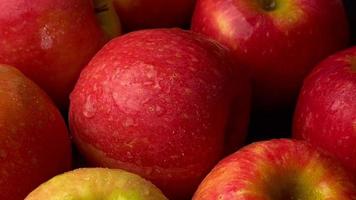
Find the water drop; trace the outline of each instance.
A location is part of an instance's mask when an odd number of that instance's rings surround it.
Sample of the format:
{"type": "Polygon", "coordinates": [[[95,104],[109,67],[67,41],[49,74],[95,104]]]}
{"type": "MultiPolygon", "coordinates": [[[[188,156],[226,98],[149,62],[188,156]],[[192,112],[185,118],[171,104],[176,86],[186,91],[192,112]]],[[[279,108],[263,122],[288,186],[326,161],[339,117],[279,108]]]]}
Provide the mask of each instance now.
{"type": "Polygon", "coordinates": [[[86,99],[86,101],[83,108],[83,115],[88,118],[90,118],[94,116],[96,112],[95,102],[93,102],[93,97],[90,95],[88,95],[86,99]]]}
{"type": "Polygon", "coordinates": [[[52,48],[53,44],[53,40],[51,35],[50,34],[48,29],[46,25],[45,28],[44,26],[40,32],[41,43],[40,44],[42,49],[48,49],[52,48]]]}
{"type": "Polygon", "coordinates": [[[122,124],[124,128],[125,127],[129,127],[134,125],[134,120],[131,118],[129,117],[125,119],[122,124]]]}

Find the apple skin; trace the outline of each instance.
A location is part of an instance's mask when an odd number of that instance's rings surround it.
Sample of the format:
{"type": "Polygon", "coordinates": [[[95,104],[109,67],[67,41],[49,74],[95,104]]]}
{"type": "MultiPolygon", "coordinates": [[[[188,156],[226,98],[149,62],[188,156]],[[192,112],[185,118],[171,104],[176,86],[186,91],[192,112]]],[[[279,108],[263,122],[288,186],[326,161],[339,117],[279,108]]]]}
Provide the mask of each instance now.
{"type": "Polygon", "coordinates": [[[196,0],[169,0],[171,1],[163,0],[113,0],[118,14],[123,25],[124,31],[131,31],[140,29],[155,28],[159,28],[180,27],[188,25],[191,18],[196,0]]]}
{"type": "Polygon", "coordinates": [[[66,126],[59,112],[47,95],[36,85],[15,68],[3,65],[0,65],[0,178],[0,199],[5,200],[23,200],[28,193],[44,181],[57,174],[70,169],[71,163],[71,150],[69,137],[66,126]]]}
{"type": "Polygon", "coordinates": [[[350,170],[356,179],[356,154],[355,150],[356,140],[356,53],[356,47],[354,47],[338,53],[328,58],[318,65],[315,69],[306,79],[300,94],[294,117],[293,130],[293,137],[305,140],[323,149],[338,158],[345,168],[350,170]]]}
{"type": "Polygon", "coordinates": [[[242,0],[238,1],[232,0],[198,0],[195,9],[192,21],[192,30],[217,40],[231,49],[236,60],[247,67],[251,71],[253,82],[253,105],[258,110],[271,110],[280,109],[294,105],[303,79],[316,64],[327,56],[347,46],[349,37],[347,21],[341,0],[333,0],[329,1],[321,0],[242,0]],[[270,11],[264,10],[260,2],[275,2],[276,10],[270,11]]]}
{"type": "Polygon", "coordinates": [[[158,188],[148,181],[134,174],[118,169],[92,168],[82,168],[59,175],[44,183],[28,195],[24,200],[58,200],[77,199],[94,200],[98,199],[113,200],[168,200],[161,192],[158,188]]]}
{"type": "Polygon", "coordinates": [[[58,106],[63,110],[67,109],[69,101],[69,94],[73,88],[82,68],[88,63],[90,59],[103,45],[107,39],[96,20],[94,9],[90,0],[33,0],[30,2],[27,0],[1,0],[0,7],[0,27],[0,42],[1,46],[0,51],[0,63],[11,65],[16,67],[46,91],[58,106]]]}
{"type": "Polygon", "coordinates": [[[352,200],[356,199],[355,186],[345,170],[336,163],[329,157],[321,153],[314,147],[305,142],[286,139],[275,139],[251,144],[244,147],[240,150],[224,159],[217,164],[200,185],[192,200],[213,200],[218,199],[225,200],[262,200],[271,199],[275,200],[298,199],[308,200],[325,199],[352,200]]]}
{"type": "Polygon", "coordinates": [[[242,144],[246,131],[248,121],[249,93],[249,83],[242,72],[235,71],[236,67],[230,61],[227,50],[215,42],[188,31],[177,29],[155,29],[133,32],[113,40],[106,45],[91,61],[83,71],[71,95],[69,119],[71,131],[79,149],[93,165],[114,168],[121,168],[138,174],[150,180],[156,185],[171,199],[183,199],[191,197],[197,185],[216,162],[222,157],[224,143],[225,129],[237,130],[227,136],[235,139],[235,146],[242,144]],[[234,115],[234,119],[228,118],[234,115]]]}

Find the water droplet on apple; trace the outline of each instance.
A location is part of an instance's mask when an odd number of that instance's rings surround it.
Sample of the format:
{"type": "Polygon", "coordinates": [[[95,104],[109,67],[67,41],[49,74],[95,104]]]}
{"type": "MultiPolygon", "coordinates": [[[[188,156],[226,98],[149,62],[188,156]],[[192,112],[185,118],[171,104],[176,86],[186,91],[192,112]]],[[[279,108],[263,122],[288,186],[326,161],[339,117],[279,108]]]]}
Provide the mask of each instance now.
{"type": "Polygon", "coordinates": [[[93,102],[93,97],[90,95],[88,95],[86,99],[86,101],[83,108],[83,115],[88,118],[90,118],[94,116],[96,112],[95,102],[93,102]]]}
{"type": "Polygon", "coordinates": [[[125,119],[122,123],[123,127],[128,127],[133,126],[135,122],[134,121],[132,118],[129,117],[125,119]]]}
{"type": "Polygon", "coordinates": [[[161,116],[165,114],[166,112],[166,110],[162,107],[158,105],[155,106],[155,111],[157,115],[157,116],[161,116]]]}
{"type": "Polygon", "coordinates": [[[41,42],[40,44],[42,49],[48,49],[52,48],[53,44],[53,39],[50,33],[49,34],[49,30],[47,26],[45,26],[41,29],[40,34],[41,42]]]}

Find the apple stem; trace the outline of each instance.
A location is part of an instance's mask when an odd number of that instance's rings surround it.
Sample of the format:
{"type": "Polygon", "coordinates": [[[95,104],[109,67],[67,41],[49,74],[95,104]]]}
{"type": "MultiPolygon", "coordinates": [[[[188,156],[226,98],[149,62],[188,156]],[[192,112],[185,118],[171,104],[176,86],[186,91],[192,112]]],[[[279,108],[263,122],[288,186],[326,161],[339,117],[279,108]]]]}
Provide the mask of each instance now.
{"type": "Polygon", "coordinates": [[[263,9],[267,11],[272,11],[276,9],[277,5],[276,0],[259,0],[260,3],[263,9]]]}

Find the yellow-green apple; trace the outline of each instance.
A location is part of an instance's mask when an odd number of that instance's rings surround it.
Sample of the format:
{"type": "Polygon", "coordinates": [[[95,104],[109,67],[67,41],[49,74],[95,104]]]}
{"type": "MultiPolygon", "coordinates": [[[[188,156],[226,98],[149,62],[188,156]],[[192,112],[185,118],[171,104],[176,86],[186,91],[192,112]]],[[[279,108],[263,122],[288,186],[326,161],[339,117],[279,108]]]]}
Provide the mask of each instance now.
{"type": "Polygon", "coordinates": [[[163,0],[109,0],[113,1],[118,14],[122,22],[125,31],[130,31],[139,29],[152,28],[177,27],[177,26],[181,27],[189,24],[189,21],[191,18],[196,0],[169,0],[171,1],[163,0]]]}
{"type": "Polygon", "coordinates": [[[121,23],[119,18],[117,14],[112,0],[93,0],[96,17],[103,30],[108,38],[109,39],[111,39],[121,34],[122,30],[121,29],[121,23]]]}
{"type": "Polygon", "coordinates": [[[349,36],[347,22],[343,5],[341,0],[215,0],[198,0],[192,22],[192,30],[203,34],[215,39],[230,48],[236,60],[250,69],[253,81],[253,96],[254,107],[258,110],[269,110],[291,106],[295,101],[303,80],[307,73],[322,59],[347,45],[349,36]]]}
{"type": "Polygon", "coordinates": [[[69,169],[71,164],[71,153],[69,137],[66,126],[59,112],[50,99],[41,89],[19,71],[11,66],[0,65],[0,200],[23,200],[26,195],[44,181],[59,173],[61,173],[69,169]]]}
{"type": "Polygon", "coordinates": [[[114,168],[121,168],[138,174],[150,180],[155,184],[169,197],[173,199],[184,199],[192,195],[196,187],[209,170],[222,157],[226,129],[234,130],[230,137],[235,146],[241,144],[246,133],[249,107],[249,84],[244,73],[239,71],[229,59],[227,50],[215,42],[188,31],[184,31],[180,29],[153,29],[129,33],[110,42],[94,57],[83,71],[70,98],[70,111],[69,115],[70,127],[79,149],[93,165],[114,168]]]}
{"type": "Polygon", "coordinates": [[[0,0],[0,63],[12,65],[16,67],[46,91],[58,106],[64,111],[69,101],[68,97],[70,92],[73,88],[81,70],[95,53],[100,49],[107,39],[100,26],[97,21],[91,0],[0,0]]]}
{"type": "Polygon", "coordinates": [[[312,144],[321,148],[333,155],[348,169],[352,172],[356,179],[356,153],[355,149],[356,143],[356,46],[331,56],[318,65],[315,69],[306,79],[300,94],[294,117],[293,134],[295,138],[306,140],[312,144]]]}
{"type": "Polygon", "coordinates": [[[285,139],[275,139],[251,144],[245,147],[224,159],[217,164],[200,185],[192,200],[295,200],[356,200],[356,188],[348,173],[336,162],[328,156],[320,152],[314,147],[307,143],[300,141],[285,139]]]}
{"type": "Polygon", "coordinates": [[[92,168],[82,168],[59,175],[42,184],[28,195],[24,200],[74,200],[78,199],[89,200],[97,200],[101,199],[106,200],[167,200],[167,198],[163,195],[159,189],[150,182],[137,175],[118,169],[92,168]]]}

